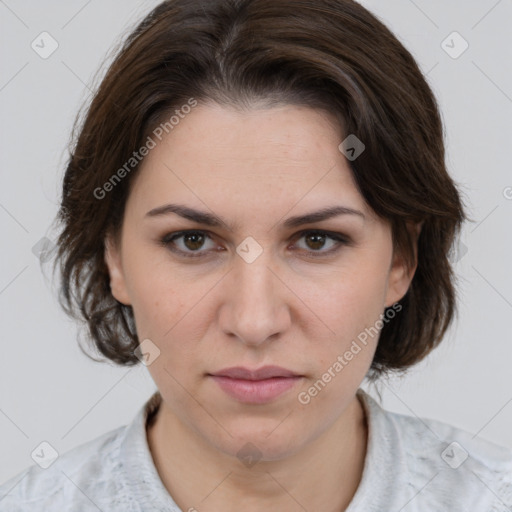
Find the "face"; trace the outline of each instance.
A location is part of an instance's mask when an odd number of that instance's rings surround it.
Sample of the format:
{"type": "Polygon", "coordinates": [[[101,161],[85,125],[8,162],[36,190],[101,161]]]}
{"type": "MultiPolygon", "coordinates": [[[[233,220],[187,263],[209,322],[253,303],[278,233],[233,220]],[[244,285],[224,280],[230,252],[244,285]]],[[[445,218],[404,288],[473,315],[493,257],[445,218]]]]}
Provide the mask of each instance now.
{"type": "Polygon", "coordinates": [[[171,415],[201,442],[226,454],[235,455],[248,440],[259,449],[264,459],[275,461],[307,446],[343,416],[369,368],[377,345],[381,314],[405,294],[412,276],[393,249],[390,226],[371,211],[356,187],[347,160],[337,147],[345,137],[332,119],[319,111],[291,105],[242,113],[212,104],[199,104],[145,156],[127,202],[119,246],[107,241],[106,261],[110,271],[112,292],[116,299],[133,307],[138,337],[151,347],[149,370],[163,397],[162,414],[171,415]],[[256,369],[275,364],[292,372],[296,378],[276,378],[254,383],[211,376],[230,366],[256,369]],[[324,218],[296,219],[324,209],[342,207],[338,214],[324,218]],[[155,209],[174,204],[167,212],[155,209]]]}

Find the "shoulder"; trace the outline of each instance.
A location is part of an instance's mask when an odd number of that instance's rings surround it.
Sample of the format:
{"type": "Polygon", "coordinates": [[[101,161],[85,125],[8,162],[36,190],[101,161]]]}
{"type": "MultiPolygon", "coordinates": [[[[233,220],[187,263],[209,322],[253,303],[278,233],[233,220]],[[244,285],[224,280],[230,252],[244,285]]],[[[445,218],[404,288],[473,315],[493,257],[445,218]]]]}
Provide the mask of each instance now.
{"type": "Polygon", "coordinates": [[[402,476],[401,486],[408,489],[408,494],[421,507],[417,510],[447,510],[456,511],[469,510],[486,512],[508,510],[512,507],[512,449],[504,447],[478,437],[460,428],[438,420],[396,413],[385,410],[370,396],[367,401],[374,419],[374,436],[378,438],[374,442],[382,444],[382,450],[374,452],[389,460],[385,462],[402,476]]]}
{"type": "Polygon", "coordinates": [[[102,510],[106,512],[140,512],[144,510],[179,510],[161,481],[153,462],[146,436],[146,425],[158,409],[162,397],[157,390],[144,404],[129,424],[110,431],[61,455],[45,469],[36,465],[30,467],[0,486],[0,511],[4,512],[48,512],[68,510],[78,510],[85,512],[102,510]]]}
{"type": "Polygon", "coordinates": [[[115,496],[119,490],[120,481],[112,478],[112,474],[116,474],[116,467],[119,463],[119,454],[120,444],[127,426],[123,426],[106,433],[61,455],[49,466],[45,470],[35,463],[0,486],[0,510],[15,512],[26,510],[37,511],[77,509],[82,510],[101,510],[101,496],[115,496]]]}

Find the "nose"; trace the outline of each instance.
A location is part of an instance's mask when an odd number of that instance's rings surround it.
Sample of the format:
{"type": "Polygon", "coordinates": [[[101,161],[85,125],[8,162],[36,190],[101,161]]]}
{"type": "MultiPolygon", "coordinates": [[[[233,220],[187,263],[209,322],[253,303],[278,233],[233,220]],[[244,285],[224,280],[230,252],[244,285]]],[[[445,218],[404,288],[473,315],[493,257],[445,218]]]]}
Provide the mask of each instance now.
{"type": "Polygon", "coordinates": [[[284,279],[270,266],[270,258],[265,250],[254,262],[248,263],[242,258],[237,256],[234,265],[225,289],[225,299],[220,316],[220,324],[223,331],[249,346],[259,346],[283,333],[289,328],[291,322],[288,299],[290,291],[283,283],[284,279]]]}

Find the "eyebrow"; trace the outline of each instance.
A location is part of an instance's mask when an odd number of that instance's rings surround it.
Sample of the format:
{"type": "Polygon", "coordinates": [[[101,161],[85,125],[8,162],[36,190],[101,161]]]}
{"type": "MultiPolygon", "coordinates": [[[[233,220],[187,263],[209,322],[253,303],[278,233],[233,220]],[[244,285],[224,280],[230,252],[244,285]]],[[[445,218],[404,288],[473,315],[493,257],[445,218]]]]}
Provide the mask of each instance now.
{"type": "MultiPolygon", "coordinates": [[[[175,204],[167,204],[155,208],[147,212],[145,217],[153,218],[167,215],[173,213],[191,221],[213,227],[224,228],[228,230],[233,230],[234,226],[225,221],[222,217],[203,211],[197,210],[183,205],[175,204]]],[[[366,219],[365,215],[360,211],[352,208],[341,206],[331,206],[320,210],[289,218],[282,224],[286,228],[291,228],[303,225],[323,221],[341,215],[354,215],[366,219]]]]}

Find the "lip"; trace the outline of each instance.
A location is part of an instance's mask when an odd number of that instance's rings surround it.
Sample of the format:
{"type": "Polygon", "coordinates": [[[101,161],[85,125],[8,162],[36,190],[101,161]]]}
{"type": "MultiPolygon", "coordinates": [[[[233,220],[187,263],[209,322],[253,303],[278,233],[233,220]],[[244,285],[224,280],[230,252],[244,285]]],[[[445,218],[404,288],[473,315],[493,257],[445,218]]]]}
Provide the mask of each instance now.
{"type": "Polygon", "coordinates": [[[253,381],[273,378],[276,377],[294,377],[299,375],[283,367],[273,365],[269,365],[256,369],[252,370],[241,366],[226,368],[212,374],[211,375],[216,376],[229,377],[234,379],[253,380],[253,381]]]}
{"type": "Polygon", "coordinates": [[[275,399],[296,385],[302,378],[302,376],[284,368],[276,366],[267,366],[253,370],[242,367],[234,367],[224,369],[209,375],[220,387],[226,394],[243,403],[254,404],[262,404],[267,403],[275,399]]]}

